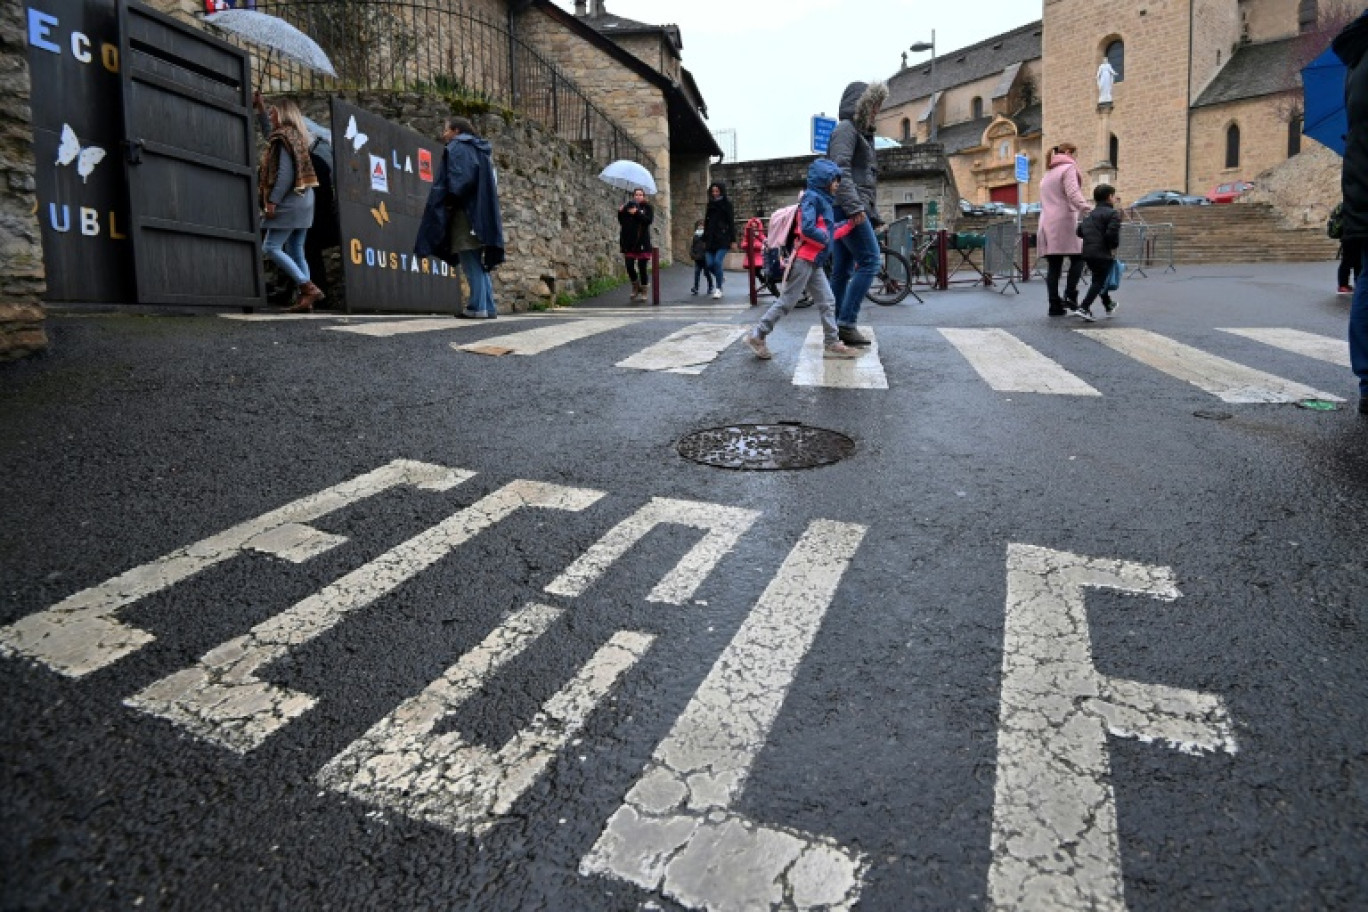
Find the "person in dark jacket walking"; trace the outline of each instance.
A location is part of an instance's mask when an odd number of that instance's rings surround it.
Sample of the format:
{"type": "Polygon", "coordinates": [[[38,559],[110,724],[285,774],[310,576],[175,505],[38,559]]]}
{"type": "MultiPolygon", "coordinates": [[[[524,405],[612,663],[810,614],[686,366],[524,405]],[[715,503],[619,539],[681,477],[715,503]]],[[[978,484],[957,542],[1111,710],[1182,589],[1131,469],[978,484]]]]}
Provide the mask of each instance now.
{"type": "Polygon", "coordinates": [[[699,292],[699,281],[701,277],[706,277],[707,288],[706,293],[711,295],[713,291],[713,277],[706,264],[707,249],[705,238],[705,224],[703,220],[698,220],[696,224],[689,254],[694,262],[694,275],[691,293],[696,296],[699,292]]]}
{"type": "Polygon", "coordinates": [[[704,217],[706,254],[705,263],[715,285],[712,295],[714,299],[721,299],[724,280],[724,262],[726,253],[735,245],[736,237],[734,207],[726,195],[725,185],[715,181],[709,188],[709,197],[704,217]]]}
{"type": "Polygon", "coordinates": [[[852,82],[844,90],[838,113],[841,120],[829,139],[828,156],[842,171],[843,177],[836,194],[835,216],[838,221],[850,221],[850,230],[835,247],[833,253],[832,289],[837,302],[837,322],[841,341],[847,345],[868,346],[871,340],[858,332],[857,325],[862,302],[880,268],[881,256],[875,231],[883,222],[876,209],[877,161],[874,148],[875,122],[881,106],[888,96],[887,86],[881,82],[852,82]]]}
{"type": "Polygon", "coordinates": [[[504,261],[505,251],[503,229],[490,143],[478,136],[470,120],[454,116],[445,119],[442,140],[447,145],[426,204],[414,250],[418,256],[436,257],[452,265],[461,265],[470,290],[470,299],[460,317],[470,319],[495,319],[497,311],[489,273],[504,261]]]}
{"type": "MultiPolygon", "coordinates": [[[[1368,12],[1365,12],[1336,37],[1332,44],[1335,54],[1350,68],[1346,79],[1345,100],[1348,128],[1342,174],[1342,194],[1344,205],[1343,240],[1358,242],[1360,250],[1360,278],[1368,268],[1368,63],[1363,59],[1368,51],[1368,12]]],[[[1359,413],[1368,416],[1368,283],[1360,280],[1355,287],[1350,312],[1348,334],[1351,366],[1359,381],[1360,392],[1359,413]]]]}
{"type": "Polygon", "coordinates": [[[636,189],[629,200],[618,208],[618,218],[620,229],[620,249],[624,257],[628,276],[632,284],[631,302],[646,301],[646,291],[650,284],[649,269],[652,253],[650,229],[654,216],[654,209],[647,201],[644,189],[636,189]]]}
{"type": "Polygon", "coordinates": [[[1092,303],[1100,295],[1107,317],[1116,311],[1116,302],[1111,299],[1106,287],[1115,261],[1114,254],[1120,243],[1121,215],[1114,207],[1116,189],[1103,183],[1093,190],[1095,206],[1091,213],[1077,224],[1076,234],[1082,241],[1082,256],[1092,275],[1091,284],[1082,301],[1071,313],[1089,322],[1095,319],[1090,309],[1092,303]]]}

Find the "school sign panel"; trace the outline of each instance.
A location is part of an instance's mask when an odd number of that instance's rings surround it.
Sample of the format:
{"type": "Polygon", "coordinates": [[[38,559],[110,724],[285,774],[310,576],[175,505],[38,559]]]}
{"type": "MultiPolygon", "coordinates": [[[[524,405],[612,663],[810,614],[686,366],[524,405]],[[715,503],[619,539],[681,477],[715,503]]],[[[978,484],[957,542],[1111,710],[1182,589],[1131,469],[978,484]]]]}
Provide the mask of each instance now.
{"type": "Polygon", "coordinates": [[[405,312],[457,312],[463,304],[460,271],[437,259],[414,256],[413,251],[423,211],[444,151],[439,143],[335,97],[331,103],[335,182],[348,309],[405,312]]]}

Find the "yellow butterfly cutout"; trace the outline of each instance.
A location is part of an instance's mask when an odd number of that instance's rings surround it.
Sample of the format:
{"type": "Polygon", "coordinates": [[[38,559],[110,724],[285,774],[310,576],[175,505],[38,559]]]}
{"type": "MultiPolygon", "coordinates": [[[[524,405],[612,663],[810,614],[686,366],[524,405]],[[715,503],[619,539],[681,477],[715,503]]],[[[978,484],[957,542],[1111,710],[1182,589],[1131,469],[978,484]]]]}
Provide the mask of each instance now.
{"type": "Polygon", "coordinates": [[[377,207],[369,210],[379,226],[383,228],[390,220],[384,201],[382,200],[377,207]]]}

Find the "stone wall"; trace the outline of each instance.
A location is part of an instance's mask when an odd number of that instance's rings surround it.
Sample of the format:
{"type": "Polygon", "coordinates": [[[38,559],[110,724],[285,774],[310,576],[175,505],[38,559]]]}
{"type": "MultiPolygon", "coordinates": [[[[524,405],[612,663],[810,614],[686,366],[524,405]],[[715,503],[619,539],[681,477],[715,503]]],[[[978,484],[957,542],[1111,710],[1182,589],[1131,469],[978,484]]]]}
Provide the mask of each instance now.
{"type": "Polygon", "coordinates": [[[673,52],[668,38],[659,33],[644,33],[619,36],[609,34],[605,36],[643,62],[675,81],[680,79],[681,62],[673,52]]]}
{"type": "Polygon", "coordinates": [[[1285,226],[1290,228],[1323,227],[1330,211],[1341,199],[1341,176],[1343,161],[1338,154],[1307,138],[1303,138],[1303,152],[1253,178],[1256,185],[1240,199],[1240,203],[1270,203],[1279,213],[1285,226]]]}
{"type": "Polygon", "coordinates": [[[1230,0],[1192,0],[1192,49],[1191,58],[1192,70],[1189,90],[1191,99],[1197,99],[1230,59],[1240,41],[1241,17],[1238,5],[1230,0]]]}
{"type": "MultiPolygon", "coordinates": [[[[1284,112],[1298,100],[1289,96],[1264,97],[1193,109],[1191,117],[1191,192],[1204,195],[1217,184],[1237,180],[1253,180],[1255,175],[1288,159],[1288,128],[1284,112]],[[1227,128],[1233,124],[1239,127],[1240,135],[1239,164],[1236,168],[1225,168],[1227,128]]],[[[1318,145],[1308,138],[1302,137],[1303,146],[1318,145]]]]}
{"type": "Polygon", "coordinates": [[[672,247],[677,253],[676,261],[685,263],[689,262],[689,253],[695,222],[703,218],[707,200],[707,188],[711,180],[711,159],[705,155],[677,155],[672,156],[671,174],[674,208],[672,219],[673,228],[672,247]]]}
{"type": "Polygon", "coordinates": [[[662,261],[671,260],[673,231],[673,205],[668,114],[666,101],[660,89],[606,53],[571,32],[542,10],[532,8],[517,18],[517,36],[561,69],[602,111],[615,121],[644,148],[653,161],[642,163],[652,172],[659,193],[651,200],[656,209],[655,242],[660,248],[662,261]]]}
{"type": "MultiPolygon", "coordinates": [[[[443,117],[454,112],[471,118],[481,136],[490,141],[499,177],[499,194],[504,222],[507,262],[493,273],[494,293],[501,312],[522,311],[534,305],[547,303],[552,295],[582,292],[592,279],[625,274],[619,253],[616,213],[622,195],[597,179],[600,168],[587,154],[527,119],[508,119],[495,112],[455,109],[445,99],[429,95],[382,93],[339,93],[337,97],[428,136],[438,135],[443,117]]],[[[329,122],[328,96],[320,95],[300,99],[307,114],[322,123],[329,122]]]]}
{"type": "Polygon", "coordinates": [[[1240,0],[1242,28],[1247,41],[1265,41],[1297,34],[1298,30],[1298,0],[1240,0]]]}
{"type": "Polygon", "coordinates": [[[35,172],[30,101],[30,77],[27,59],[23,3],[0,4],[0,361],[21,358],[47,348],[41,300],[46,287],[39,226],[36,219],[35,172]]]}

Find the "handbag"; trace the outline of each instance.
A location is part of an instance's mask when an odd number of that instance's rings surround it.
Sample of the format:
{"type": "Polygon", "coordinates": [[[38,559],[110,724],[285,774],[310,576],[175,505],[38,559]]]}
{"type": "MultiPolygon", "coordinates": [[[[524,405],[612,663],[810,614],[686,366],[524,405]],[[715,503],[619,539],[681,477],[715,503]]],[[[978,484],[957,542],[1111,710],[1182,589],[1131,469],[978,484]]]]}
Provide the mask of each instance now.
{"type": "Polygon", "coordinates": [[[1122,261],[1118,259],[1114,259],[1105,286],[1105,290],[1109,292],[1114,291],[1118,289],[1125,272],[1126,264],[1122,261]]]}

